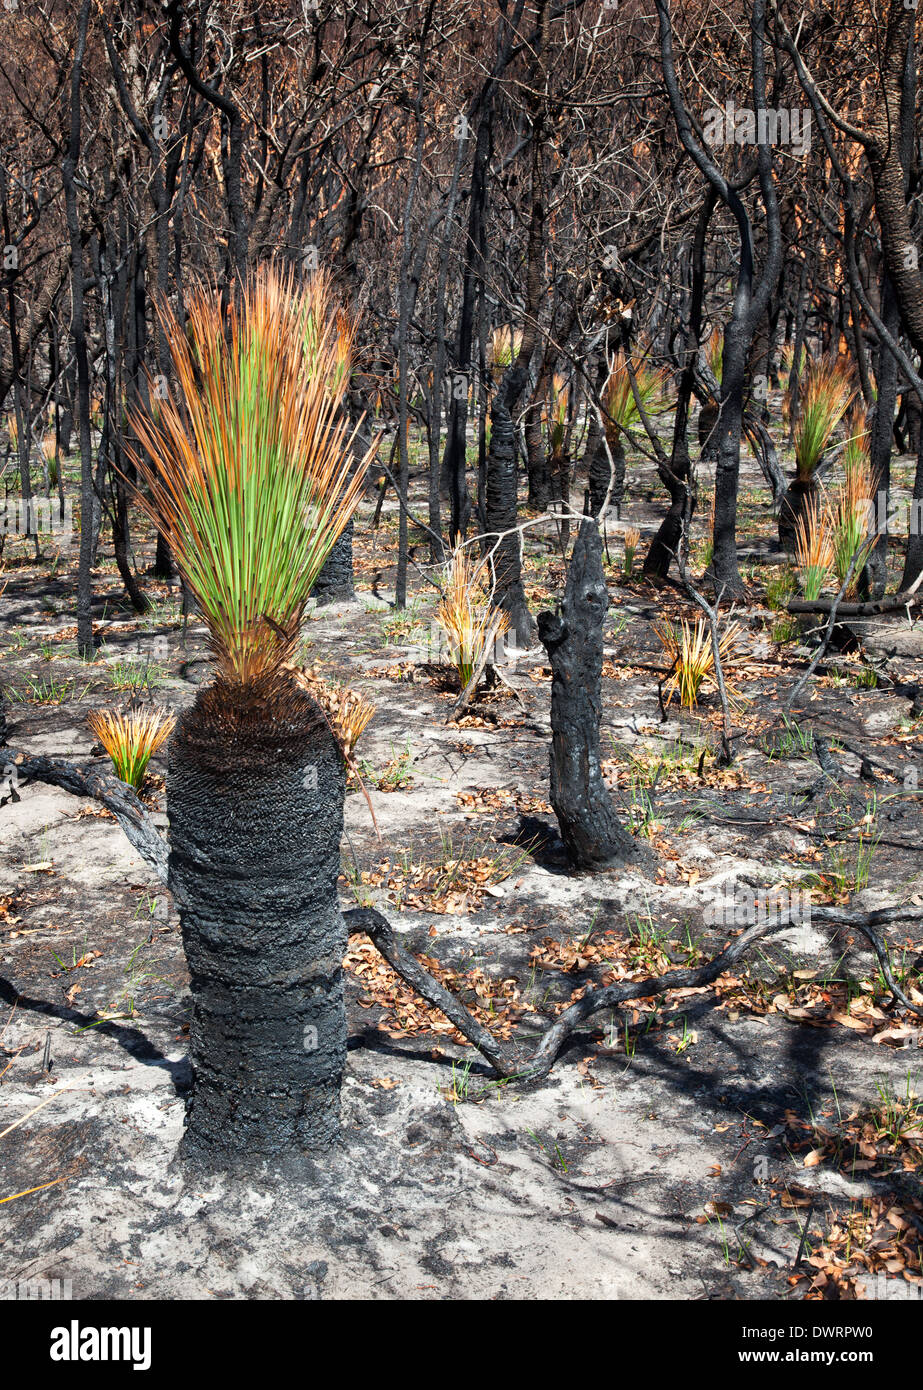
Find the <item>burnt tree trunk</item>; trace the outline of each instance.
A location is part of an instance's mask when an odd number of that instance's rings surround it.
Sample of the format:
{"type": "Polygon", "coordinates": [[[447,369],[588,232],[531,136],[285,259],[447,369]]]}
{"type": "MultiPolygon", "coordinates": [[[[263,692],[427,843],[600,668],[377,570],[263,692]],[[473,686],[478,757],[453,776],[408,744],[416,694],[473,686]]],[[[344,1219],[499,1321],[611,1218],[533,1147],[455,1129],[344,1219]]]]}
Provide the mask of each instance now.
{"type": "Polygon", "coordinates": [[[496,582],[494,602],[509,614],[511,628],[515,633],[518,647],[528,647],[532,641],[533,625],[521,576],[520,536],[517,530],[517,461],[516,434],[511,409],[522,390],[526,376],[525,367],[514,365],[506,371],[491,405],[491,437],[485,493],[488,544],[495,546],[493,561],[496,582]]]}
{"type": "Polygon", "coordinates": [[[167,791],[170,835],[169,882],[176,891],[193,1000],[189,1045],[194,1078],[182,1148],[183,1156],[211,1167],[233,1166],[247,1156],[278,1157],[320,1150],[338,1138],[341,1079],[347,1053],[342,967],[347,937],[337,898],[345,782],[343,759],[318,705],[292,683],[267,691],[244,694],[214,685],[200,692],[193,707],[181,714],[169,748],[167,791]]]}
{"type": "Polygon", "coordinates": [[[540,511],[546,510],[552,497],[553,491],[552,465],[544,447],[541,414],[547,386],[547,377],[543,365],[537,384],[530,398],[525,417],[524,434],[528,480],[528,505],[540,511]]]}
{"type": "Polygon", "coordinates": [[[719,406],[713,402],[708,402],[700,408],[697,425],[698,437],[702,461],[715,459],[715,442],[717,437],[715,432],[719,419],[719,406]]]}
{"type": "Polygon", "coordinates": [[[556,615],[546,611],[538,616],[539,637],[547,651],[553,674],[551,710],[550,794],[564,844],[574,865],[583,869],[621,864],[640,855],[637,843],[621,824],[602,776],[600,760],[601,677],[603,657],[603,628],[608,602],[599,530],[593,518],[583,519],[568,569],[564,598],[556,615]]]}

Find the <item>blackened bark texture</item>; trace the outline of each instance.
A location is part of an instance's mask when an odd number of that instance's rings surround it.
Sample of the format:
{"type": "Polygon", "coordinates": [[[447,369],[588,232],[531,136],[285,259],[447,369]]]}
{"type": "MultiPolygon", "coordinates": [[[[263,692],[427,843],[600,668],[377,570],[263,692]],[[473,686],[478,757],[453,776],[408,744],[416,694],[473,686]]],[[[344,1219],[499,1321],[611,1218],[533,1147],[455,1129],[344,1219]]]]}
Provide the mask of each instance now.
{"type": "Polygon", "coordinates": [[[874,188],[876,210],[881,229],[881,245],[884,261],[899,304],[904,327],[916,352],[923,355],[923,277],[917,257],[907,253],[916,246],[907,182],[912,143],[916,88],[916,50],[914,41],[917,18],[916,8],[902,0],[891,0],[883,49],[879,56],[880,94],[874,105],[874,118],[870,131],[862,136],[874,188]]]}
{"type": "MultiPolygon", "coordinates": [[[[722,389],[719,420],[715,430],[716,464],[712,570],[715,589],[729,597],[744,593],[738,569],[736,542],[736,525],[745,378],[751,328],[745,309],[738,312],[742,299],[750,300],[752,263],[742,279],[748,280],[745,292],[735,303],[735,311],[725,330],[722,370],[722,389]]],[[[749,249],[744,261],[749,259],[749,249]]]]}
{"type": "Polygon", "coordinates": [[[719,406],[713,402],[707,402],[700,408],[697,424],[697,431],[702,461],[715,458],[715,428],[719,419],[719,406]]]}
{"type": "Polygon", "coordinates": [[[525,367],[514,365],[505,374],[491,404],[491,439],[485,490],[487,532],[492,546],[495,581],[494,603],[508,613],[519,646],[528,646],[532,640],[533,624],[521,578],[520,533],[514,529],[517,524],[517,465],[515,429],[510,407],[520,395],[526,378],[525,367]]]}
{"type": "Polygon", "coordinates": [[[157,532],[155,558],[150,570],[151,575],[158,579],[166,581],[171,584],[177,580],[177,571],[169,544],[161,532],[157,532]]]}
{"type": "Polygon", "coordinates": [[[354,523],[351,519],[333,546],[312,590],[312,594],[321,605],[338,600],[349,599],[355,597],[353,570],[353,533],[354,523]]]}
{"type": "Polygon", "coordinates": [[[640,855],[637,843],[620,823],[602,775],[600,761],[601,677],[603,658],[603,628],[608,602],[599,529],[593,518],[583,519],[569,564],[564,597],[558,613],[543,612],[538,619],[539,637],[547,651],[552,670],[550,794],[564,844],[575,867],[592,868],[621,864],[640,855]]]}
{"type": "Polygon", "coordinates": [[[524,432],[528,480],[528,505],[540,511],[546,510],[552,498],[552,466],[544,445],[542,426],[542,409],[547,391],[547,375],[543,366],[527,408],[524,432]]]}
{"type": "Polygon", "coordinates": [[[521,578],[521,535],[515,528],[517,524],[517,443],[513,412],[525,388],[538,336],[537,327],[543,289],[543,256],[545,219],[541,146],[542,116],[540,111],[533,111],[533,156],[531,176],[531,207],[527,259],[524,325],[517,356],[504,373],[491,405],[491,434],[490,451],[485,463],[484,518],[485,530],[494,549],[495,601],[508,615],[519,646],[530,646],[534,628],[521,578]]]}
{"type": "Polygon", "coordinates": [[[190,1048],[194,1079],[182,1149],[184,1156],[211,1167],[237,1165],[249,1155],[280,1157],[321,1150],[338,1138],[341,1079],[347,1053],[342,967],[347,938],[337,899],[345,781],[343,759],[318,705],[296,687],[288,684],[266,696],[236,697],[214,685],[200,693],[193,707],[182,713],[168,749],[167,799],[170,836],[169,880],[176,889],[193,999],[190,1048]]]}
{"type": "Polygon", "coordinates": [[[921,405],[914,392],[905,390],[902,394],[898,417],[895,423],[895,438],[900,452],[918,453],[921,428],[921,405]]]}

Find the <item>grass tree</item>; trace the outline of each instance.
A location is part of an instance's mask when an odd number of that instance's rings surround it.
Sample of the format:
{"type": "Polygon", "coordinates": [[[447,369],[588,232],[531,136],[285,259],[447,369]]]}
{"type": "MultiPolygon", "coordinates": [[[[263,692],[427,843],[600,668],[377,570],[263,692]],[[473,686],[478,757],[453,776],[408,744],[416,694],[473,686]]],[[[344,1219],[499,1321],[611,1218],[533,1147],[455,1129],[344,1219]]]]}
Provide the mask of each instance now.
{"type": "Polygon", "coordinates": [[[509,615],[493,606],[488,577],[487,561],[475,561],[460,544],[455,550],[446,566],[444,594],[436,613],[436,621],[447,641],[449,661],[456,671],[463,691],[484,663],[485,650],[493,647],[499,637],[509,630],[509,615]]]}
{"type": "Polygon", "coordinates": [[[111,759],[116,776],[138,792],[142,787],[150,760],[167,740],[175,727],[175,717],[164,710],[135,710],[125,712],[106,710],[95,711],[88,716],[88,724],[111,759]]]}
{"type": "Polygon", "coordinates": [[[834,564],[837,577],[841,584],[845,582],[852,565],[852,576],[845,595],[848,599],[854,597],[859,587],[859,575],[876,539],[876,518],[872,494],[873,486],[869,447],[869,432],[865,409],[854,409],[849,422],[849,436],[845,443],[843,459],[844,475],[832,499],[834,564]]]}
{"type": "Polygon", "coordinates": [[[193,996],[190,1048],[194,1077],[183,1147],[186,1155],[219,1167],[245,1157],[317,1151],[337,1138],[346,1031],[341,968],[347,937],[337,898],[345,786],[344,753],[332,721],[293,662],[306,602],[323,563],[358,504],[366,467],[352,468],[352,438],[341,405],[348,383],[353,326],[333,311],[328,283],[320,276],[299,289],[285,274],[263,267],[227,308],[213,292],[199,291],[190,298],[185,329],[166,306],[160,312],[177,382],[176,394],[132,422],[141,445],[135,461],[146,488],[138,499],[168,542],[208,628],[215,678],[179,716],[168,750],[167,803],[170,837],[169,879],[178,904],[193,996]]]}
{"type": "Polygon", "coordinates": [[[827,501],[821,502],[816,497],[809,500],[797,521],[795,537],[795,551],[798,574],[804,598],[813,602],[819,598],[834,568],[836,559],[833,532],[833,520],[827,501]]]}
{"type": "MultiPolygon", "coordinates": [[[[620,349],[614,356],[602,395],[604,439],[600,439],[598,448],[589,468],[590,508],[594,516],[598,516],[609,493],[609,503],[618,515],[624,493],[626,465],[625,432],[640,426],[640,414],[630,378],[628,360],[620,349]]],[[[642,358],[632,363],[638,395],[646,413],[653,409],[655,401],[662,393],[667,374],[664,370],[655,368],[642,358]]]]}
{"type": "Polygon", "coordinates": [[[848,361],[838,360],[833,362],[816,361],[809,366],[804,384],[799,415],[794,432],[796,472],[782,500],[779,516],[779,539],[783,550],[794,551],[798,523],[818,497],[823,459],[835,432],[849,406],[854,394],[851,384],[851,369],[848,361]]]}

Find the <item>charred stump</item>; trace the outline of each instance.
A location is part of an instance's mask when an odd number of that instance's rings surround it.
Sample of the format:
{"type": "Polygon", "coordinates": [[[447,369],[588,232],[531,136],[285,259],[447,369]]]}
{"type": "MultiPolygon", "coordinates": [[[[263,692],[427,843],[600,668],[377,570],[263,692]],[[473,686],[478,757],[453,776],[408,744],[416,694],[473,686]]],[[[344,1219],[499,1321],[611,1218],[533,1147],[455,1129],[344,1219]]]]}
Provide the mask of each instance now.
{"type": "Polygon", "coordinates": [[[338,1137],[341,1078],[347,1054],[342,972],[347,937],[337,898],[345,782],[343,759],[318,705],[291,682],[258,693],[207,687],[179,720],[169,747],[167,797],[170,832],[169,883],[176,893],[191,984],[190,1056],[194,1078],[182,1148],[183,1156],[210,1167],[233,1167],[249,1156],[277,1158],[322,1150],[338,1137]]]}
{"type": "Polygon", "coordinates": [[[568,569],[564,598],[556,615],[546,611],[538,616],[538,635],[547,652],[552,669],[550,794],[564,844],[575,867],[591,868],[622,864],[640,855],[636,840],[622,827],[602,775],[600,762],[601,677],[603,658],[603,628],[608,602],[599,529],[592,518],[583,519],[568,569]]]}

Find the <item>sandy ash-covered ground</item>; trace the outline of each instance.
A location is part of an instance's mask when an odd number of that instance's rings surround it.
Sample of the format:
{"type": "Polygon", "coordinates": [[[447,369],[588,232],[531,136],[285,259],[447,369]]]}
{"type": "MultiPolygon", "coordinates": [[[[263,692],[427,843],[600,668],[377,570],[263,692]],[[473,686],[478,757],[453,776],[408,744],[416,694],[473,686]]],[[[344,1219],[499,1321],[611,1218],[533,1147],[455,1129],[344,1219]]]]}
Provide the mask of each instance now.
{"type": "MultiPolygon", "coordinates": [[[[497,1084],[488,1066],[356,936],[348,958],[350,1044],[340,1149],[294,1169],[209,1177],[184,1171],[175,1160],[188,1088],[188,980],[174,905],[108,813],[90,801],[32,782],[0,808],[0,1199],[0,1279],[70,1278],[75,1298],[826,1298],[916,1295],[921,1292],[922,1022],[896,1012],[863,939],[854,930],[804,925],[771,937],[712,988],[676,992],[592,1018],[536,1089],[497,1084]]],[[[610,595],[603,688],[603,759],[613,794],[651,855],[643,870],[582,875],[568,872],[548,798],[550,670],[540,645],[522,654],[458,722],[446,722],[458,690],[431,643],[435,590],[418,576],[410,609],[392,610],[397,513],[386,503],[376,532],[364,506],[356,537],[357,601],[310,612],[302,656],[328,679],[347,680],[375,700],[377,711],[358,748],[363,783],[348,792],[342,906],[373,901],[487,1026],[506,1039],[533,1039],[577,989],[704,961],[743,926],[714,918],[722,894],[789,891],[859,908],[923,901],[923,844],[916,786],[923,736],[902,687],[923,681],[922,634],[906,615],[865,629],[863,652],[830,655],[787,729],[780,709],[810,650],[773,595],[779,564],[745,565],[749,591],[734,662],[736,763],[717,765],[720,707],[710,693],[692,713],[657,701],[662,650],[651,622],[695,613],[678,587],[654,589],[622,575],[622,531],[632,522],[651,537],[662,502],[652,472],[638,469],[622,520],[608,525],[610,595]],[[828,736],[840,776],[823,782],[810,733],[828,736]]],[[[153,610],[133,616],[105,546],[94,578],[101,658],[90,666],[75,659],[74,551],[35,553],[8,541],[0,619],[10,747],[85,763],[94,756],[87,712],[136,697],[176,709],[191,702],[209,669],[200,618],[183,630],[178,595],[145,579],[153,610]]],[[[552,606],[565,572],[554,534],[528,533],[525,576],[533,612],[552,606]]],[[[923,924],[909,919],[886,933],[903,986],[922,1005],[923,924]]],[[[743,545],[767,555],[773,523],[752,461],[745,466],[743,545]]],[[[164,828],[163,759],[155,759],[145,799],[164,828]]]]}

